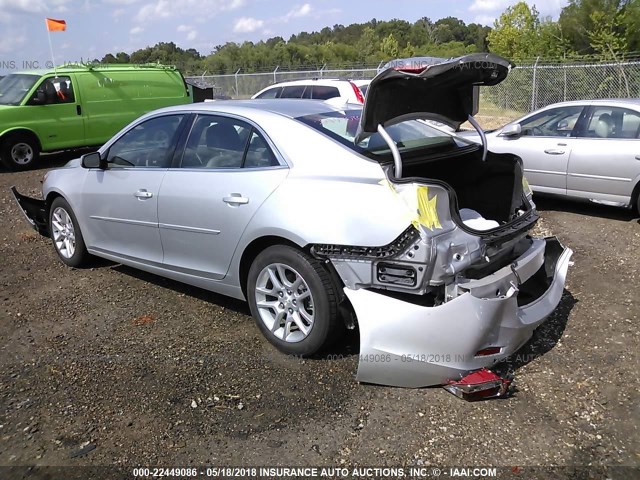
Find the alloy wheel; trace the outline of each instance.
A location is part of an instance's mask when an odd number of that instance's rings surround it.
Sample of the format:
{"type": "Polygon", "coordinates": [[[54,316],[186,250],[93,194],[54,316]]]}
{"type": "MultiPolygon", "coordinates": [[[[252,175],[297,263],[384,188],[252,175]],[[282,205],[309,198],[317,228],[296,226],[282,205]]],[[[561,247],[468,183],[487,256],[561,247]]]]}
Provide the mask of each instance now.
{"type": "Polygon", "coordinates": [[[255,292],[256,305],[261,319],[269,331],[277,338],[286,342],[293,343],[301,341],[309,335],[314,324],[315,313],[313,297],[306,281],[298,272],[289,266],[281,263],[276,263],[265,266],[257,277],[255,292]]]}
{"type": "Polygon", "coordinates": [[[51,227],[52,227],[53,240],[58,251],[62,256],[69,259],[73,256],[76,250],[76,243],[75,230],[72,219],[67,211],[61,207],[56,207],[52,215],[51,227]]]}

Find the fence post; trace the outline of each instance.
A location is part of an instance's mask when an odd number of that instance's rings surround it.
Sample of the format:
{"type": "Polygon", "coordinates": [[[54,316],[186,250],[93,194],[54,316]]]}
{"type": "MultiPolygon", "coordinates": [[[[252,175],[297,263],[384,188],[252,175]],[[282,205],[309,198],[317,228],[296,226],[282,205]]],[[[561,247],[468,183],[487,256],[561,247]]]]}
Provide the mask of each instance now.
{"type": "Polygon", "coordinates": [[[320,78],[324,77],[323,76],[323,72],[326,67],[326,64],[324,64],[320,70],[319,73],[320,78]]]}
{"type": "Polygon", "coordinates": [[[241,69],[239,68],[235,73],[235,96],[237,97],[239,96],[238,81],[238,75],[241,69]]]}
{"type": "Polygon", "coordinates": [[[536,96],[537,98],[536,91],[537,87],[536,83],[537,69],[538,62],[540,57],[538,56],[533,67],[532,91],[531,104],[531,111],[535,110],[536,96]]]}
{"type": "Polygon", "coordinates": [[[278,67],[277,65],[273,72],[274,84],[277,83],[276,71],[277,72],[279,68],[279,64],[278,67]]]}

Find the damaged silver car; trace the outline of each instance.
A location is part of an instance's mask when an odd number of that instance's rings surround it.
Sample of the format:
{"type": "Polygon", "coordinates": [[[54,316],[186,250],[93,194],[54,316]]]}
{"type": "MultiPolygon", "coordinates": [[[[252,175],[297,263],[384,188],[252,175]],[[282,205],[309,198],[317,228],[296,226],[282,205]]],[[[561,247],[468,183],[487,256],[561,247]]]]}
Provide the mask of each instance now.
{"type": "Polygon", "coordinates": [[[42,201],[14,193],[29,222],[42,234],[50,236],[62,262],[80,268],[94,255],[247,301],[257,325],[268,340],[285,354],[312,355],[340,336],[345,328],[360,329],[359,381],[408,387],[446,384],[499,362],[520,348],[560,302],[571,252],[553,238],[532,238],[529,234],[538,217],[517,156],[497,153],[432,127],[425,120],[435,120],[456,127],[477,112],[478,85],[493,85],[505,79],[511,64],[496,55],[476,54],[449,61],[409,62],[384,70],[371,82],[365,107],[308,100],[256,100],[219,102],[173,107],[152,112],[130,124],[98,151],[45,174],[42,201]]]}

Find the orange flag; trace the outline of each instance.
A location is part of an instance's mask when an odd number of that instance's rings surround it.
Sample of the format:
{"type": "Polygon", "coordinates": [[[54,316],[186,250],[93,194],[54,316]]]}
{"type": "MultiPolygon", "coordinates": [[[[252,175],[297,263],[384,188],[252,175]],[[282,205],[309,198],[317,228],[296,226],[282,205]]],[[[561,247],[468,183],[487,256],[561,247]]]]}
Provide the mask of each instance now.
{"type": "Polygon", "coordinates": [[[59,20],[47,18],[46,19],[47,30],[50,32],[55,31],[65,31],[66,29],[66,21],[62,20],[59,20]]]}

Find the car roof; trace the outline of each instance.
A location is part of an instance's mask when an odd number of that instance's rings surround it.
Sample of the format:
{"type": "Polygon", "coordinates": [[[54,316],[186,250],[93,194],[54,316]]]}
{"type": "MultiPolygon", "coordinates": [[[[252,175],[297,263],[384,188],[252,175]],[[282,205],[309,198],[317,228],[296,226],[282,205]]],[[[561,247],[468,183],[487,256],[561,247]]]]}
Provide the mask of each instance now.
{"type": "Polygon", "coordinates": [[[180,111],[189,111],[195,113],[201,113],[212,112],[244,114],[249,115],[256,111],[267,112],[291,118],[295,118],[308,115],[321,114],[332,112],[343,112],[347,110],[360,110],[363,105],[357,104],[340,103],[306,99],[250,99],[246,100],[224,100],[173,106],[157,110],[153,113],[180,111]]]}
{"type": "Polygon", "coordinates": [[[591,99],[568,101],[551,104],[542,108],[546,109],[551,107],[566,106],[572,106],[595,105],[629,105],[640,106],[640,99],[634,98],[612,98],[608,99],[591,99]]]}

